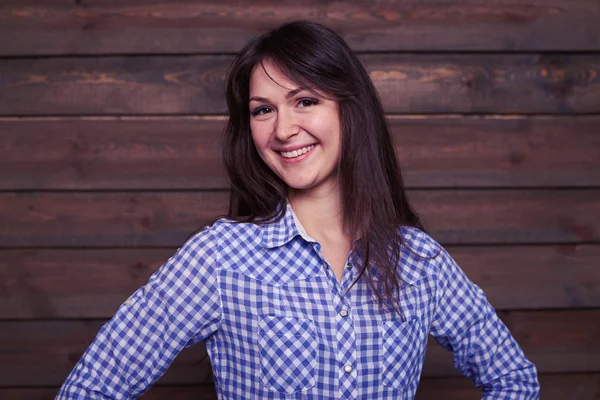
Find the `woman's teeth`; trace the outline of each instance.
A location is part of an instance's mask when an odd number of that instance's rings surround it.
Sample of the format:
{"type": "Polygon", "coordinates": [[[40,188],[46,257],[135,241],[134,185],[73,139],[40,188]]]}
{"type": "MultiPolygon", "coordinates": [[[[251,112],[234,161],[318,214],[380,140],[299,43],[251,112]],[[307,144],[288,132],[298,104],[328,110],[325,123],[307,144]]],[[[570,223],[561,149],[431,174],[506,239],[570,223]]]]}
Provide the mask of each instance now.
{"type": "Polygon", "coordinates": [[[300,149],[288,152],[280,152],[281,155],[285,158],[294,158],[306,153],[314,148],[314,145],[309,145],[311,146],[304,147],[300,149]]]}

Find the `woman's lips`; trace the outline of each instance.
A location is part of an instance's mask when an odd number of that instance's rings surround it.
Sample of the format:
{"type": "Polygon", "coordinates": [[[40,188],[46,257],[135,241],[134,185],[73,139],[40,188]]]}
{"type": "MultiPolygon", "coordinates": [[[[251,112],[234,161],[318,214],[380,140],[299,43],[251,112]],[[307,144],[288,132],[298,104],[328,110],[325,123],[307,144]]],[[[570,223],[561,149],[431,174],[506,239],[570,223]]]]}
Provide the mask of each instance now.
{"type": "Polygon", "coordinates": [[[295,162],[300,161],[306,158],[312,151],[316,146],[315,144],[307,146],[291,151],[287,152],[281,151],[278,152],[283,160],[286,162],[295,162]]]}

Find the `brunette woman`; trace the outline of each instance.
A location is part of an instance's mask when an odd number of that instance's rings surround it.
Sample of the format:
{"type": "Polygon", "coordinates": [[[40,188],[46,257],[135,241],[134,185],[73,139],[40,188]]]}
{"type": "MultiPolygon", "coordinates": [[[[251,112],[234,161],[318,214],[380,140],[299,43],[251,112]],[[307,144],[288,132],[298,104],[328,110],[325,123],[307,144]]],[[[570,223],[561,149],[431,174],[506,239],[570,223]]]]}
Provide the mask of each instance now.
{"type": "Polygon", "coordinates": [[[105,324],[61,388],[58,399],[100,398],[129,399],[143,394],[166,370],[183,348],[204,341],[213,367],[217,394],[220,399],[413,399],[420,377],[429,334],[454,355],[455,367],[481,388],[486,399],[538,399],[539,388],[535,366],[528,360],[479,287],[472,283],[449,255],[424,229],[408,200],[380,100],[368,74],[348,45],[334,32],[318,24],[302,21],[289,23],[251,41],[241,51],[229,71],[227,87],[228,120],[223,149],[231,185],[229,214],[193,235],[105,324]]]}

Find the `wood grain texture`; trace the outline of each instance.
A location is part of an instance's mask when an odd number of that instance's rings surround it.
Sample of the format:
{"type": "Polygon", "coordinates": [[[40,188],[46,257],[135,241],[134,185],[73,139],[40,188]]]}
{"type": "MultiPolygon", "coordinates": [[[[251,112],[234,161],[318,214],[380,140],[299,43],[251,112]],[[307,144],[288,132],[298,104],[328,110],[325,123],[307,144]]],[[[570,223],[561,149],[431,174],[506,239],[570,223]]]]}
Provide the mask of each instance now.
{"type": "MultiPolygon", "coordinates": [[[[9,321],[0,323],[0,386],[56,386],[61,384],[102,325],[102,321],[9,321]]],[[[600,334],[600,310],[570,310],[564,311],[512,312],[499,314],[530,359],[541,373],[596,372],[600,370],[600,344],[597,339],[600,334]]],[[[182,351],[164,376],[159,380],[158,384],[203,384],[212,382],[211,368],[204,345],[198,344],[182,351]]],[[[423,377],[437,377],[460,376],[453,364],[451,353],[444,350],[430,339],[423,373],[423,377]]]]}
{"type": "Polygon", "coordinates": [[[27,0],[23,1],[1,0],[0,5],[5,6],[0,14],[0,36],[7,39],[0,42],[0,55],[102,54],[236,52],[251,38],[285,21],[301,18],[323,23],[337,30],[355,50],[401,51],[476,50],[596,50],[600,48],[600,6],[593,0],[490,0],[483,2],[474,0],[441,2],[432,0],[328,1],[309,0],[299,3],[290,1],[268,2],[255,0],[241,2],[237,0],[213,1],[186,0],[172,3],[162,0],[144,0],[129,4],[111,0],[85,0],[76,2],[27,0]]]}
{"type": "MultiPolygon", "coordinates": [[[[336,29],[359,54],[380,95],[390,123],[410,196],[433,236],[444,244],[472,281],[481,286],[531,360],[539,367],[544,400],[600,400],[600,107],[600,1],[594,0],[349,0],[290,2],[222,0],[137,0],[131,3],[114,0],[0,0],[0,399],[53,399],[59,386],[107,318],[173,254],[191,232],[227,210],[227,182],[220,158],[220,139],[225,115],[224,78],[235,53],[251,38],[287,20],[306,17],[336,29]]],[[[185,350],[145,399],[216,399],[210,364],[203,344],[185,350]]],[[[430,340],[424,374],[416,400],[479,399],[481,394],[454,369],[451,356],[430,340]]]]}
{"type": "Polygon", "coordinates": [[[600,247],[583,245],[560,245],[558,246],[500,246],[480,247],[454,246],[448,247],[448,251],[471,280],[483,288],[489,301],[496,309],[513,309],[600,307],[600,268],[598,262],[600,258],[600,247]]]}
{"type": "MultiPolygon", "coordinates": [[[[594,54],[367,54],[361,57],[379,93],[387,113],[500,113],[505,114],[558,113],[563,114],[600,112],[600,55],[594,54]]],[[[0,65],[0,115],[112,115],[217,114],[225,112],[224,85],[225,73],[233,57],[222,55],[209,56],[58,58],[4,59],[0,65]]]]}
{"type": "MultiPolygon", "coordinates": [[[[541,384],[544,400],[563,400],[573,398],[580,400],[597,400],[600,395],[600,374],[540,374],[539,379],[541,384]]],[[[422,378],[415,399],[420,400],[481,400],[481,394],[467,378],[457,377],[459,378],[422,378]]],[[[153,387],[139,399],[146,400],[157,400],[161,399],[180,400],[217,400],[215,389],[211,383],[204,385],[182,386],[157,385],[153,387]]],[[[53,400],[58,391],[58,387],[48,388],[40,388],[0,389],[0,398],[15,400],[53,400]]]]}
{"type": "Polygon", "coordinates": [[[10,119],[0,120],[0,188],[10,190],[35,189],[227,189],[228,184],[221,158],[221,140],[224,122],[222,117],[123,118],[46,118],[22,120],[10,119]]]}
{"type": "Polygon", "coordinates": [[[392,116],[389,120],[406,183],[409,187],[529,187],[545,186],[559,187],[596,187],[600,176],[600,116],[576,117],[562,116],[558,117],[480,116],[428,116],[392,116]]]}
{"type": "Polygon", "coordinates": [[[58,249],[0,250],[0,319],[11,318],[110,318],[121,303],[148,280],[151,274],[155,271],[175,253],[176,249],[106,249],[64,250],[58,249]]]}
{"type": "Polygon", "coordinates": [[[412,198],[418,212],[424,217],[427,227],[435,237],[445,244],[523,243],[524,244],[597,242],[599,237],[597,227],[600,222],[600,201],[597,197],[600,193],[593,190],[573,190],[553,189],[551,190],[499,190],[413,191],[408,195],[412,198]]]}
{"type": "Polygon", "coordinates": [[[161,57],[150,57],[57,58],[19,59],[3,60],[0,64],[0,74],[3,78],[0,84],[0,115],[47,115],[154,114],[182,114],[197,113],[208,114],[223,113],[225,109],[224,96],[224,72],[232,60],[232,56],[221,56],[161,57]]]}
{"type": "MultiPolygon", "coordinates": [[[[105,321],[87,320],[80,321],[33,321],[25,323],[19,322],[0,322],[0,338],[7,341],[2,345],[0,353],[0,369],[4,376],[0,378],[0,386],[47,386],[60,385],[96,335],[105,321]]],[[[162,377],[161,382],[175,384],[203,383],[212,382],[212,373],[211,368],[204,345],[200,344],[182,351],[166,373],[162,377]]]]}
{"type": "MultiPolygon", "coordinates": [[[[73,193],[9,192],[0,195],[0,247],[118,247],[145,246],[180,246],[189,234],[227,210],[227,192],[141,192],[73,193]]],[[[576,190],[410,190],[409,195],[435,238],[444,244],[600,243],[600,189],[576,190]]]]}
{"type": "MultiPolygon", "coordinates": [[[[188,189],[227,189],[228,183],[221,159],[221,139],[225,120],[220,117],[132,117],[44,118],[0,119],[0,190],[75,189],[132,189],[155,190],[188,189]]],[[[392,116],[388,118],[408,188],[450,187],[600,187],[600,116],[527,117],[523,116],[438,116],[412,115],[408,116],[392,116]]]]}
{"type": "MultiPolygon", "coordinates": [[[[528,358],[534,363],[540,373],[583,372],[600,372],[600,344],[593,343],[600,333],[600,310],[571,310],[560,311],[538,311],[532,312],[518,311],[498,312],[499,316],[507,326],[528,358]]],[[[430,338],[425,366],[423,372],[423,376],[440,376],[459,375],[458,371],[454,369],[451,353],[446,351],[436,344],[434,340],[430,338]]]]}
{"type": "MultiPolygon", "coordinates": [[[[597,400],[600,393],[600,374],[571,374],[567,375],[555,374],[541,374],[539,377],[541,388],[541,392],[544,400],[563,400],[567,399],[588,400],[597,400]]],[[[421,381],[416,395],[415,400],[481,400],[481,392],[475,388],[473,384],[465,378],[451,378],[427,379],[421,381]]]]}
{"type": "MultiPolygon", "coordinates": [[[[171,248],[161,249],[48,249],[0,250],[0,319],[106,318],[110,318],[122,302],[148,279],[177,249],[171,248]]],[[[597,261],[600,257],[600,246],[590,245],[562,245],[558,246],[485,246],[480,247],[450,246],[448,250],[470,279],[484,290],[490,303],[498,310],[505,310],[586,307],[600,307],[600,275],[597,261]]]]}
{"type": "Polygon", "coordinates": [[[218,215],[226,211],[227,201],[227,192],[110,192],[107,193],[0,193],[0,220],[4,221],[0,229],[0,246],[50,247],[59,246],[77,247],[84,246],[113,246],[120,247],[143,246],[180,246],[189,234],[218,215]]]}

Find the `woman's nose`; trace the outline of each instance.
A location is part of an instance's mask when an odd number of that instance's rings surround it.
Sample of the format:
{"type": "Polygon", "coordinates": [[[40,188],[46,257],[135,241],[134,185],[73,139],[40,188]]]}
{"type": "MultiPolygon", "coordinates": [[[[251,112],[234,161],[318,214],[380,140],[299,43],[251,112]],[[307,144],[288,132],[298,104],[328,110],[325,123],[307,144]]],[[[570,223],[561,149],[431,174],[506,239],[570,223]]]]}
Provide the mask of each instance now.
{"type": "Polygon", "coordinates": [[[299,130],[297,123],[293,117],[283,112],[279,112],[277,116],[277,122],[276,120],[275,130],[274,134],[277,139],[281,141],[287,141],[292,137],[298,134],[299,130]]]}

